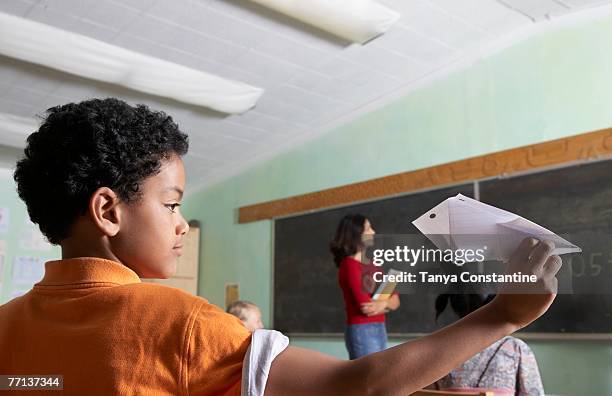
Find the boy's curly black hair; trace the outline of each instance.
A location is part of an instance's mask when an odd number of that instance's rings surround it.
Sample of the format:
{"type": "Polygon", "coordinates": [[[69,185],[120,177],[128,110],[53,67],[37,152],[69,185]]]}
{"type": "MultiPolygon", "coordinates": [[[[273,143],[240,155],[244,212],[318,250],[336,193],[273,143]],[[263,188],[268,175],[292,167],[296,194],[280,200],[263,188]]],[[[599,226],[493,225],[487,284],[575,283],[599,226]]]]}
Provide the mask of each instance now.
{"type": "Polygon", "coordinates": [[[153,111],[144,105],[131,106],[121,100],[109,98],[105,99],[94,99],[51,108],[39,129],[28,137],[23,159],[18,161],[14,175],[19,195],[26,204],[30,219],[39,225],[42,232],[52,244],[58,244],[69,235],[70,229],[77,217],[86,213],[90,197],[97,188],[110,187],[124,202],[134,202],[140,198],[140,186],[145,179],[158,173],[164,160],[174,155],[182,156],[188,151],[188,136],[181,132],[170,116],[160,111],[153,111]]]}

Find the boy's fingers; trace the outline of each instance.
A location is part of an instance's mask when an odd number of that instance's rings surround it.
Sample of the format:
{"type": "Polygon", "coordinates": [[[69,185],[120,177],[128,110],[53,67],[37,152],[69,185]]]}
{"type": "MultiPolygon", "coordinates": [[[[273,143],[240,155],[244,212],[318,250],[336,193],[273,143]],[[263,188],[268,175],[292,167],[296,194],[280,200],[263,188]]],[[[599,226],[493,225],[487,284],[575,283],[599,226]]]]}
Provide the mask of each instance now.
{"type": "Polygon", "coordinates": [[[551,278],[545,279],[544,282],[545,292],[556,294],[558,290],[558,280],[555,276],[551,278]]]}
{"type": "Polygon", "coordinates": [[[562,265],[562,260],[558,255],[554,255],[547,258],[545,262],[542,266],[542,271],[539,275],[542,287],[541,292],[548,293],[556,294],[558,291],[558,281],[555,275],[556,275],[562,265]]]}
{"type": "Polygon", "coordinates": [[[554,248],[554,244],[549,241],[541,241],[533,250],[531,255],[529,261],[532,266],[532,271],[537,274],[540,274],[547,259],[554,248]]]}
{"type": "Polygon", "coordinates": [[[558,272],[562,266],[562,260],[558,255],[554,255],[549,257],[546,261],[544,265],[544,276],[547,277],[554,277],[558,272]]]}
{"type": "Polygon", "coordinates": [[[510,262],[520,263],[525,262],[528,260],[531,253],[534,247],[538,244],[538,240],[531,237],[529,237],[522,240],[518,247],[515,251],[510,259],[510,262]]]}

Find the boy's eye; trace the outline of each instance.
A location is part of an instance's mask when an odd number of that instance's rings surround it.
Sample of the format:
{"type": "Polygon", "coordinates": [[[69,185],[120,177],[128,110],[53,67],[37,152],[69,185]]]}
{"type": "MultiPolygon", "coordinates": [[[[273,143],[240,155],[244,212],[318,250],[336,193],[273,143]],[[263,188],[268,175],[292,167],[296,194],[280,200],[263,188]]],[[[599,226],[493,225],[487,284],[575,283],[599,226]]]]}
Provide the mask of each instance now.
{"type": "Polygon", "coordinates": [[[171,212],[175,212],[175,209],[180,206],[181,206],[181,205],[177,203],[172,203],[174,204],[166,204],[165,206],[169,209],[170,209],[171,212]]]}

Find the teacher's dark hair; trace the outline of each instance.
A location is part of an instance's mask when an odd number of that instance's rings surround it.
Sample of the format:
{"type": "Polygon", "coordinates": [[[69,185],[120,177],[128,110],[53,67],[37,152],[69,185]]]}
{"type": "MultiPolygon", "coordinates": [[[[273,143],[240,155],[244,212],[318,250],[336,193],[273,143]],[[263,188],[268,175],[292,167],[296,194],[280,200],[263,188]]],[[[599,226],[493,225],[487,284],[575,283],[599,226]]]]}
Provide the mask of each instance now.
{"type": "Polygon", "coordinates": [[[445,309],[449,302],[452,309],[460,318],[462,318],[490,302],[495,296],[494,294],[455,294],[445,293],[439,295],[436,299],[435,303],[436,317],[436,322],[440,315],[445,309]]]}
{"type": "Polygon", "coordinates": [[[337,268],[344,258],[356,254],[359,249],[363,247],[362,235],[363,235],[365,225],[366,217],[360,214],[350,214],[343,217],[339,224],[334,238],[330,244],[330,250],[334,258],[337,268]]]}

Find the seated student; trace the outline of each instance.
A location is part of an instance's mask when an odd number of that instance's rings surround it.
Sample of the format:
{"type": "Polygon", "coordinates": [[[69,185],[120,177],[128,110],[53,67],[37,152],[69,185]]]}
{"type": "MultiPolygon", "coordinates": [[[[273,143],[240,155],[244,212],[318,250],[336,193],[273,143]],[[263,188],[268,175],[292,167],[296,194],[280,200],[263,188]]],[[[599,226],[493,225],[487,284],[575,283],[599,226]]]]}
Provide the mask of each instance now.
{"type": "MultiPolygon", "coordinates": [[[[508,336],[497,341],[465,362],[435,383],[435,388],[446,390],[467,390],[477,388],[486,388],[493,391],[498,395],[536,396],[544,395],[543,387],[535,356],[527,344],[521,340],[508,336]]],[[[456,315],[462,318],[493,300],[494,295],[471,294],[442,294],[437,297],[435,305],[436,311],[436,320],[445,309],[449,301],[452,309],[456,315]]]]}
{"type": "Polygon", "coordinates": [[[258,329],[263,329],[263,324],[261,318],[261,312],[259,308],[254,304],[248,301],[240,300],[234,302],[228,306],[227,311],[228,313],[233,315],[240,319],[249,332],[253,332],[258,329]]]}
{"type": "Polygon", "coordinates": [[[187,137],[167,115],[141,105],[134,107],[116,99],[94,99],[51,108],[39,129],[29,136],[24,158],[18,162],[14,176],[20,197],[25,201],[29,215],[51,243],[61,245],[62,259],[45,263],[45,277],[26,294],[0,306],[0,374],[63,375],[64,395],[124,395],[128,394],[165,395],[293,395],[407,395],[431,383],[492,343],[523,327],[542,315],[555,299],[556,274],[561,265],[560,257],[552,255],[552,244],[525,239],[509,263],[508,272],[538,275],[537,291],[541,294],[499,294],[492,302],[455,323],[426,337],[351,361],[291,346],[284,335],[270,330],[257,330],[251,335],[238,320],[203,299],[174,288],[141,282],[139,277],[167,277],[174,273],[187,225],[179,210],[186,179],[181,158],[188,150],[187,137]]]}

